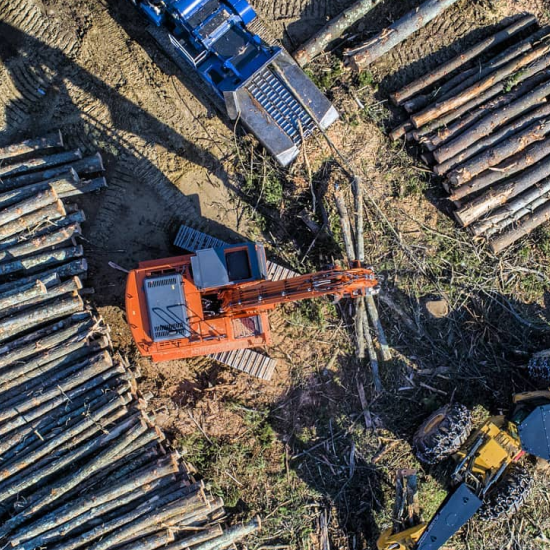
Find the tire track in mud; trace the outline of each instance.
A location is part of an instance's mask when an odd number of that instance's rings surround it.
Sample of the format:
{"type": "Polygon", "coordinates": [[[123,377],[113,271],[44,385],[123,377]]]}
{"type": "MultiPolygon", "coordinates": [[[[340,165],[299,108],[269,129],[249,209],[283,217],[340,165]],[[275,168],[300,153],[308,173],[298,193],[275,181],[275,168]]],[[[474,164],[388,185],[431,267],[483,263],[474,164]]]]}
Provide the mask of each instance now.
{"type": "Polygon", "coordinates": [[[6,139],[30,123],[32,115],[40,111],[46,111],[51,103],[55,103],[54,93],[48,97],[48,93],[56,80],[63,56],[74,58],[78,53],[80,41],[77,35],[69,30],[60,30],[58,21],[46,15],[38,4],[32,0],[0,0],[0,20],[27,36],[25,47],[25,55],[18,55],[7,59],[2,68],[0,84],[0,96],[4,104],[3,113],[0,114],[0,134],[6,139]]]}
{"type": "Polygon", "coordinates": [[[254,3],[257,8],[267,20],[279,20],[303,18],[312,19],[324,18],[334,16],[350,4],[350,1],[344,0],[280,0],[276,1],[270,0],[258,0],[254,3]]]}
{"type": "MultiPolygon", "coordinates": [[[[157,194],[160,214],[151,211],[152,223],[160,229],[171,229],[183,221],[201,227],[201,218],[193,201],[178,190],[163,172],[157,153],[146,139],[116,127],[114,116],[125,117],[125,109],[120,112],[116,103],[110,103],[109,88],[119,89],[135,79],[155,82],[150,72],[158,69],[148,67],[149,58],[130,41],[126,33],[105,10],[93,13],[93,29],[96,36],[109,36],[110,57],[117,62],[109,65],[104,56],[99,56],[99,79],[106,87],[89,82],[86,71],[68,62],[60,63],[64,53],[69,59],[79,59],[82,43],[75,33],[64,30],[59,20],[46,16],[34,0],[0,0],[0,18],[28,36],[24,56],[11,57],[0,69],[0,95],[5,103],[0,119],[0,135],[7,136],[29,128],[39,132],[59,127],[66,137],[67,145],[72,148],[79,147],[86,155],[101,149],[116,159],[108,175],[108,188],[101,196],[101,205],[91,224],[91,237],[98,243],[105,243],[111,236],[122,213],[130,207],[126,198],[145,186],[157,194]],[[60,52],[55,60],[40,51],[39,43],[32,44],[33,38],[60,52]],[[50,98],[48,92],[55,83],[60,89],[50,98]],[[42,125],[38,119],[46,119],[42,125]]],[[[177,109],[158,109],[167,117],[162,123],[174,128],[182,118],[177,109]]],[[[94,52],[88,50],[96,45],[92,40],[87,52],[82,52],[80,61],[85,68],[87,60],[95,64],[94,52]]],[[[122,97],[121,101],[139,102],[134,89],[129,88],[129,97],[122,97]]]]}

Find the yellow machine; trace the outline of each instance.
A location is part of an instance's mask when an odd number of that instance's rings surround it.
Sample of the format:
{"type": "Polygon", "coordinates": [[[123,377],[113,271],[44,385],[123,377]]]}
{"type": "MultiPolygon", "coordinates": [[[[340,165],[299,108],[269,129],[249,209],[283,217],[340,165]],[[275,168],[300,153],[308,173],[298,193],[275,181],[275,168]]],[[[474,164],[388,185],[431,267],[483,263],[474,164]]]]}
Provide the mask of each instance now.
{"type": "Polygon", "coordinates": [[[451,476],[453,488],[430,523],[420,523],[419,519],[412,524],[397,523],[381,535],[377,542],[378,550],[437,550],[477,512],[483,519],[492,520],[509,517],[519,509],[527,498],[532,486],[532,480],[528,470],[519,461],[526,455],[532,455],[550,461],[550,391],[517,394],[514,398],[514,408],[509,416],[496,416],[491,418],[472,434],[472,418],[467,408],[457,403],[448,404],[431,415],[421,426],[414,437],[413,446],[418,459],[431,466],[452,456],[457,465],[451,476]]]}

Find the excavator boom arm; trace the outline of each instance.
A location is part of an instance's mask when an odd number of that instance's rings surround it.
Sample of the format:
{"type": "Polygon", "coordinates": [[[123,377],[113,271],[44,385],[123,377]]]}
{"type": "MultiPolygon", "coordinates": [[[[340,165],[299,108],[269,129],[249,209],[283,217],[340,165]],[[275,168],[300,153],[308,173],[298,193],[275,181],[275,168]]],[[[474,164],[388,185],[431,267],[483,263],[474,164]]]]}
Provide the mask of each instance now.
{"type": "Polygon", "coordinates": [[[259,281],[242,284],[220,291],[221,308],[224,313],[238,313],[243,311],[252,310],[270,309],[278,304],[329,295],[334,295],[338,297],[353,297],[367,294],[369,292],[375,292],[378,282],[372,270],[361,267],[355,267],[347,270],[341,269],[334,269],[292,278],[280,281],[259,281]]]}

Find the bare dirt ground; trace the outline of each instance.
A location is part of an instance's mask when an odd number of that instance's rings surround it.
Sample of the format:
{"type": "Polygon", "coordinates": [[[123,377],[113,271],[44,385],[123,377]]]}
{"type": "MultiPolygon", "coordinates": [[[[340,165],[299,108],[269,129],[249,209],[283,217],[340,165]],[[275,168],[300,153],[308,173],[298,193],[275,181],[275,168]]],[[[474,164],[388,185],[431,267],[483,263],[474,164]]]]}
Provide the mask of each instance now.
{"type": "MultiPolygon", "coordinates": [[[[283,307],[271,316],[275,343],[268,352],[280,361],[273,383],[264,384],[203,359],[154,365],[138,357],[127,328],[123,308],[125,275],[108,267],[109,260],[129,269],[144,260],[177,253],[171,243],[178,223],[186,222],[227,240],[262,237],[278,260],[305,273],[342,257],[340,235],[331,196],[335,183],[348,184],[321,138],[311,139],[304,156],[288,171],[280,170],[247,139],[236,138],[232,127],[221,120],[192,80],[186,79],[160,52],[129,2],[122,0],[0,0],[0,142],[61,128],[70,146],[89,152],[101,150],[107,164],[109,189],[83,201],[88,217],[85,243],[91,266],[88,284],[97,290],[92,300],[111,326],[114,343],[142,368],[141,391],[151,394],[150,408],[174,445],[182,451],[226,501],[234,522],[259,512],[265,519],[263,532],[247,545],[251,548],[323,548],[326,535],[332,548],[374,548],[377,534],[390,523],[395,468],[410,466],[420,470],[421,504],[428,519],[445,495],[445,472],[423,470],[410,453],[411,434],[427,414],[453,397],[474,408],[479,417],[508,410],[513,392],[533,388],[522,368],[531,352],[550,346],[550,230],[541,230],[498,259],[455,229],[447,214],[442,192],[412,152],[389,142],[384,132],[396,115],[387,106],[387,92],[447,58],[507,16],[527,9],[546,22],[548,8],[542,0],[511,2],[504,0],[463,0],[357,78],[341,66],[339,48],[315,62],[309,71],[344,116],[329,134],[364,176],[371,200],[367,214],[367,254],[402,313],[381,307],[382,319],[396,358],[382,368],[384,394],[373,393],[368,364],[355,361],[348,306],[323,301],[283,307]],[[450,315],[434,320],[425,312],[424,301],[433,296],[448,301],[450,315]],[[329,231],[316,239],[297,217],[305,208],[318,223],[328,222],[329,231]],[[317,210],[311,213],[311,185],[315,189],[317,210]]],[[[455,549],[546,548],[550,534],[550,505],[544,471],[536,470],[537,488],[529,504],[516,519],[491,526],[474,521],[449,544],[455,549]]],[[[255,4],[270,31],[292,50],[352,0],[256,0],[255,4]]],[[[355,41],[373,34],[417,4],[417,0],[385,0],[353,31],[355,41]]]]}

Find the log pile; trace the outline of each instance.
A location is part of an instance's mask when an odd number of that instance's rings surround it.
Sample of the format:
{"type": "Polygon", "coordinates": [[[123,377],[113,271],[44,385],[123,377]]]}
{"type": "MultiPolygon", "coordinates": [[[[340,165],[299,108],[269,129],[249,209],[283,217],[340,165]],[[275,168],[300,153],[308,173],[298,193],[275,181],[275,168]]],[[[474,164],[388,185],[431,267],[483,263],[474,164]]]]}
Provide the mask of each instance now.
{"type": "Polygon", "coordinates": [[[462,227],[467,227],[476,238],[485,238],[493,252],[498,253],[550,219],[550,85],[550,27],[538,28],[533,15],[521,15],[492,35],[391,95],[392,102],[408,111],[408,120],[393,130],[391,136],[394,140],[405,136],[407,141],[416,141],[425,149],[424,160],[432,166],[434,173],[444,179],[443,184],[456,208],[455,218],[462,227]]]}
{"type": "Polygon", "coordinates": [[[223,531],[219,523],[224,514],[222,500],[209,494],[202,483],[195,480],[177,453],[166,450],[162,433],[145,411],[146,401],[138,394],[134,370],[112,350],[109,332],[102,320],[85,304],[81,296],[87,268],[82,247],[75,242],[85,215],[78,209],[62,202],[59,198],[96,189],[98,185],[78,180],[76,174],[98,174],[102,169],[100,156],[82,160],[76,152],[36,156],[38,152],[63,146],[59,135],[1,148],[2,192],[0,201],[0,547],[22,550],[44,550],[175,549],[216,550],[231,546],[239,538],[259,528],[259,520],[223,531]],[[43,174],[44,159],[56,156],[66,164],[54,165],[47,159],[48,170],[64,168],[58,175],[43,174]]]}

